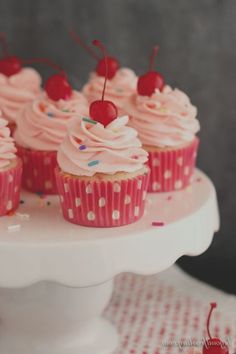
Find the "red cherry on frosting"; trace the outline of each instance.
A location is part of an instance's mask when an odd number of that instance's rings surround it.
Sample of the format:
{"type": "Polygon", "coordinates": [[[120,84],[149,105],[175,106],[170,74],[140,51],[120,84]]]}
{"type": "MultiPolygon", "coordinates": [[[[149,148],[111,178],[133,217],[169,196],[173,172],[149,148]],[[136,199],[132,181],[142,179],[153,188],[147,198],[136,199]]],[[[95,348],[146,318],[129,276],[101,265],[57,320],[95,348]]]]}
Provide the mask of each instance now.
{"type": "Polygon", "coordinates": [[[112,122],[113,120],[117,118],[117,109],[114,103],[110,101],[104,100],[107,79],[108,77],[108,64],[106,52],[104,47],[100,41],[94,39],[93,44],[97,47],[102,51],[104,56],[105,70],[105,77],[103,90],[102,95],[102,100],[98,100],[91,103],[90,108],[90,117],[99,122],[105,126],[112,122]]]}
{"type": "Polygon", "coordinates": [[[7,76],[11,76],[18,73],[22,68],[22,62],[18,57],[14,56],[10,56],[9,53],[8,49],[8,45],[5,33],[0,33],[0,41],[1,43],[4,56],[1,60],[0,58],[0,73],[1,73],[7,76]]]}
{"type": "Polygon", "coordinates": [[[18,73],[22,68],[22,63],[20,59],[15,56],[10,56],[2,59],[0,59],[0,73],[1,73],[7,76],[11,76],[18,73]]]}
{"type": "MultiPolygon", "coordinates": [[[[112,79],[115,75],[120,66],[118,61],[114,58],[109,56],[107,58],[108,72],[107,77],[108,79],[112,79]]],[[[100,76],[104,76],[105,78],[106,72],[106,59],[102,58],[104,59],[99,60],[99,61],[96,68],[96,73],[100,76]]]]}
{"type": "Polygon", "coordinates": [[[98,61],[96,68],[96,73],[100,76],[101,76],[105,77],[107,72],[107,79],[112,79],[115,75],[117,71],[120,67],[120,65],[116,58],[108,56],[105,58],[100,59],[88,45],[72,30],[70,32],[71,37],[79,44],[93,57],[98,61]],[[106,64],[108,68],[106,70],[106,64]]]}
{"type": "Polygon", "coordinates": [[[217,304],[215,303],[210,303],[211,307],[207,320],[207,328],[209,339],[204,343],[203,350],[203,354],[229,354],[229,351],[227,345],[218,338],[212,338],[210,332],[209,327],[210,323],[210,319],[213,311],[217,306],[217,304]]]}
{"type": "Polygon", "coordinates": [[[137,85],[137,90],[139,95],[146,96],[150,96],[154,93],[156,89],[162,90],[164,86],[164,79],[162,75],[158,72],[153,70],[153,64],[159,48],[155,46],[152,51],[152,53],[150,59],[149,71],[145,74],[139,77],[137,85]]]}
{"type": "Polygon", "coordinates": [[[48,78],[48,79],[45,84],[45,90],[50,98],[55,101],[62,99],[66,100],[70,98],[72,93],[72,89],[68,81],[66,76],[62,74],[55,74],[48,78]]]}
{"type": "Polygon", "coordinates": [[[105,126],[112,122],[113,120],[117,118],[117,109],[113,102],[104,100],[102,101],[95,101],[91,103],[89,111],[90,115],[90,117],[97,121],[101,123],[105,126]]]}
{"type": "Polygon", "coordinates": [[[155,71],[151,71],[139,77],[137,85],[137,87],[139,95],[146,96],[150,96],[154,93],[156,89],[162,90],[164,86],[164,79],[161,74],[155,71]]]}

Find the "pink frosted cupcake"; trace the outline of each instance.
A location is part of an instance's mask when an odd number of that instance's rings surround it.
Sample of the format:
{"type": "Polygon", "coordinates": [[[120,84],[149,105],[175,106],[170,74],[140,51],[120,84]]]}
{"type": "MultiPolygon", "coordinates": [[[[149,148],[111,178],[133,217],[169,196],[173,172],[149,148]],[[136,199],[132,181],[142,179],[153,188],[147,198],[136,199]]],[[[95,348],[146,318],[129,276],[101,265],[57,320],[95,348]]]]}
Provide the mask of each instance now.
{"type": "Polygon", "coordinates": [[[59,149],[58,154],[58,161],[59,167],[56,171],[57,182],[64,218],[70,222],[86,226],[107,227],[119,226],[131,223],[138,220],[143,214],[146,194],[148,183],[148,169],[144,164],[147,160],[147,154],[141,147],[141,143],[137,138],[137,133],[134,129],[127,127],[128,117],[124,116],[116,119],[106,126],[93,120],[81,118],[77,118],[70,123],[69,132],[59,149]]]}
{"type": "Polygon", "coordinates": [[[19,115],[17,127],[14,136],[17,144],[18,154],[23,159],[23,187],[30,191],[48,194],[57,194],[54,171],[57,164],[56,159],[56,155],[58,148],[66,134],[68,123],[72,117],[79,115],[88,115],[88,108],[87,101],[81,93],[72,90],[69,85],[65,91],[63,80],[66,80],[64,76],[54,75],[46,82],[46,91],[30,103],[26,105],[19,115]]]}
{"type": "MultiPolygon", "coordinates": [[[[114,103],[117,107],[119,116],[125,115],[126,113],[124,107],[126,100],[136,91],[137,81],[137,77],[134,71],[128,68],[120,68],[120,65],[116,58],[107,55],[107,60],[108,68],[107,73],[106,94],[106,98],[114,103]]],[[[71,31],[70,33],[73,39],[85,49],[97,62],[96,68],[95,72],[91,73],[88,83],[84,85],[83,90],[84,95],[87,97],[89,104],[101,98],[104,86],[104,79],[106,75],[106,66],[105,59],[100,57],[85,43],[81,39],[75,32],[71,31]]]]}
{"type": "Polygon", "coordinates": [[[20,159],[16,155],[16,149],[13,140],[10,136],[10,131],[7,126],[7,122],[4,118],[0,118],[0,216],[5,215],[9,212],[15,210],[19,206],[20,191],[22,168],[22,164],[20,159]]]}
{"type": "MultiPolygon", "coordinates": [[[[194,171],[199,141],[196,135],[200,128],[198,120],[196,119],[197,111],[196,107],[192,105],[187,95],[183,92],[177,89],[173,89],[169,86],[164,84],[164,80],[160,73],[151,70],[147,73],[139,78],[137,88],[137,92],[131,96],[126,105],[127,112],[130,116],[130,125],[138,131],[139,137],[142,142],[144,148],[149,154],[149,166],[151,170],[150,182],[148,192],[161,192],[179,190],[189,185],[194,171]]],[[[155,48],[154,54],[156,54],[157,48],[155,48]]]]}
{"type": "MultiPolygon", "coordinates": [[[[117,118],[117,107],[110,101],[104,100],[106,81],[105,77],[102,99],[91,103],[89,111],[92,118],[75,118],[70,124],[68,133],[58,151],[58,167],[56,171],[56,176],[63,214],[65,219],[76,224],[94,227],[111,227],[125,225],[136,221],[143,216],[149,175],[149,168],[143,164],[147,161],[147,153],[141,147],[141,143],[137,136],[136,130],[127,126],[128,116],[117,118]]],[[[93,41],[95,45],[105,52],[104,46],[98,41],[93,41]]]]}
{"type": "Polygon", "coordinates": [[[4,55],[2,59],[0,59],[0,107],[2,111],[4,117],[8,122],[11,129],[14,130],[18,113],[24,106],[26,104],[31,101],[40,93],[41,89],[41,77],[35,69],[28,67],[23,67],[27,62],[15,56],[10,56],[8,50],[8,46],[5,33],[0,33],[0,40],[3,49],[4,55]]]}

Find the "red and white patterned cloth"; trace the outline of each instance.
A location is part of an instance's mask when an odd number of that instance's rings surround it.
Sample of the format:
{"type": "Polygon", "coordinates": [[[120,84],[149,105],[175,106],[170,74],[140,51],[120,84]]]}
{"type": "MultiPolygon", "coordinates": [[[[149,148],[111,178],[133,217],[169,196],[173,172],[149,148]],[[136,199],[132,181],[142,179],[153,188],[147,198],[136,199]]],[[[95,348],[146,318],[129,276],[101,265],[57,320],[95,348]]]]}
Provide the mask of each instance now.
{"type": "Polygon", "coordinates": [[[205,284],[192,278],[180,270],[177,266],[173,266],[168,270],[157,275],[153,276],[141,276],[126,273],[118,276],[115,282],[115,290],[110,304],[105,312],[105,316],[116,326],[121,338],[120,346],[115,354],[171,354],[186,353],[197,354],[202,352],[202,346],[201,342],[206,338],[206,320],[209,309],[209,303],[213,301],[218,303],[218,307],[214,313],[212,319],[211,327],[212,335],[217,336],[222,340],[228,342],[229,350],[230,354],[236,353],[236,297],[228,295],[205,284]],[[191,345],[199,343],[199,346],[191,348],[191,345]]]}

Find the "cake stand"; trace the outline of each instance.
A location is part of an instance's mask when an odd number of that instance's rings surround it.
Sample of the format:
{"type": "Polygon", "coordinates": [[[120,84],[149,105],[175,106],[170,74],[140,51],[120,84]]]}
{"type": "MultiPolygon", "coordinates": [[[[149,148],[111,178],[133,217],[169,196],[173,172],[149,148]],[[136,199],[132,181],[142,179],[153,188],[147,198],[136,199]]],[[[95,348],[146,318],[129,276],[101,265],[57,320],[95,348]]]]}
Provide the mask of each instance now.
{"type": "Polygon", "coordinates": [[[115,328],[102,317],[102,313],[112,294],[114,276],[122,272],[132,272],[140,274],[153,274],[164,270],[169,267],[182,255],[199,255],[208,248],[212,240],[214,232],[218,230],[219,220],[215,188],[207,176],[197,170],[194,176],[192,185],[185,190],[172,193],[154,194],[148,195],[145,216],[138,222],[128,226],[104,229],[80,227],[64,221],[60,212],[58,197],[45,197],[23,192],[21,205],[16,214],[0,218],[0,353],[5,354],[111,354],[119,344],[115,328]]]}

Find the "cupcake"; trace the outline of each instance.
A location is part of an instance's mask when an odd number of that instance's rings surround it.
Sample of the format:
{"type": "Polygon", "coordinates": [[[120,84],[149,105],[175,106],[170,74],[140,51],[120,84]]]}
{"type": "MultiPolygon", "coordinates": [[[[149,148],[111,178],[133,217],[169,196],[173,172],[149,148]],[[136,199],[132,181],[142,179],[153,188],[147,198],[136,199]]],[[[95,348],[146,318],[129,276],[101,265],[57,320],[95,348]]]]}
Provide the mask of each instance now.
{"type": "Polygon", "coordinates": [[[10,136],[10,131],[7,126],[7,122],[4,118],[0,118],[0,216],[5,215],[10,212],[16,210],[19,204],[22,167],[22,163],[20,159],[16,156],[16,150],[13,139],[10,136]]]}
{"type": "MultiPolygon", "coordinates": [[[[143,215],[149,175],[149,168],[144,164],[147,160],[147,154],[142,148],[135,129],[127,126],[128,116],[117,117],[117,109],[113,102],[104,99],[106,83],[105,77],[102,99],[92,102],[89,110],[90,118],[75,118],[69,125],[68,132],[59,149],[57,159],[59,165],[56,169],[56,179],[64,218],[73,223],[86,226],[97,227],[112,227],[124,225],[137,221],[143,215]]],[[[94,45],[105,51],[100,41],[93,41],[94,45]]]]}
{"type": "MultiPolygon", "coordinates": [[[[128,97],[129,97],[135,92],[137,83],[137,77],[134,71],[128,68],[120,68],[120,64],[116,58],[107,55],[107,73],[106,94],[106,98],[114,103],[117,107],[119,116],[125,115],[124,105],[128,97]]],[[[106,75],[106,63],[104,58],[100,58],[88,45],[81,40],[81,39],[75,32],[71,31],[70,34],[75,41],[79,44],[97,61],[96,70],[90,74],[89,82],[85,84],[82,91],[88,100],[89,104],[96,100],[101,98],[104,86],[104,78],[106,75]]]]}
{"type": "Polygon", "coordinates": [[[130,117],[130,125],[137,130],[144,149],[149,153],[149,157],[148,164],[151,170],[148,192],[165,192],[179,190],[189,185],[194,171],[199,141],[196,135],[200,128],[197,118],[197,111],[196,107],[192,105],[188,96],[183,92],[177,89],[173,89],[169,86],[164,84],[164,80],[160,73],[151,70],[147,73],[139,78],[137,88],[137,92],[130,97],[126,104],[126,110],[130,117]]]}
{"type": "Polygon", "coordinates": [[[32,192],[48,194],[57,194],[54,171],[57,164],[56,159],[57,150],[67,132],[68,121],[77,114],[84,115],[88,115],[88,106],[85,97],[80,93],[71,89],[65,77],[59,75],[55,75],[47,80],[45,91],[34,100],[25,106],[18,116],[18,124],[14,135],[17,145],[18,155],[23,159],[23,175],[22,184],[24,188],[32,192]]]}
{"type": "Polygon", "coordinates": [[[59,166],[56,170],[56,176],[63,214],[65,219],[73,223],[86,226],[101,227],[108,227],[119,226],[131,223],[140,219],[144,212],[144,206],[149,177],[148,168],[144,164],[147,160],[147,154],[141,147],[141,143],[137,137],[137,132],[132,128],[127,126],[128,117],[124,116],[116,119],[106,126],[94,120],[85,118],[76,118],[70,123],[67,135],[59,149],[57,158],[59,166]]]}

